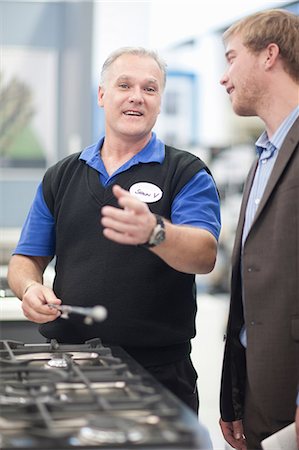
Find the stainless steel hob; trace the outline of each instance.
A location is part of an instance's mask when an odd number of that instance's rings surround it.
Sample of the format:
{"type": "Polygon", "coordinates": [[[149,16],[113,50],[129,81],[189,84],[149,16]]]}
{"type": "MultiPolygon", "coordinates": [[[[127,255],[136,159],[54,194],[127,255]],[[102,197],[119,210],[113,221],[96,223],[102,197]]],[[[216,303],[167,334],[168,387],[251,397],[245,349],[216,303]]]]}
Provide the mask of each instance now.
{"type": "Polygon", "coordinates": [[[176,449],[185,450],[207,448],[205,433],[194,414],[156,381],[120,348],[103,346],[99,339],[93,339],[84,344],[76,345],[59,344],[54,340],[47,344],[27,344],[16,341],[0,341],[0,446],[1,450],[20,449],[46,449],[50,450],[69,449],[83,449],[87,450],[104,449],[176,449]]]}

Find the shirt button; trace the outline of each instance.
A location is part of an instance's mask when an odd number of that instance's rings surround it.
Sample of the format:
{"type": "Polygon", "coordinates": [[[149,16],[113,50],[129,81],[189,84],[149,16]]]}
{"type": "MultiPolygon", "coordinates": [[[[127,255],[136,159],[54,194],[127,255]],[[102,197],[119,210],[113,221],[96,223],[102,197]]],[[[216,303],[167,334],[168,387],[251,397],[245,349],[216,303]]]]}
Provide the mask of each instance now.
{"type": "Polygon", "coordinates": [[[249,272],[252,272],[252,267],[250,267],[246,270],[249,272]]]}
{"type": "Polygon", "coordinates": [[[257,206],[260,202],[260,198],[256,198],[254,201],[254,202],[257,206]]]}
{"type": "Polygon", "coordinates": [[[260,162],[263,164],[267,163],[267,159],[264,159],[260,162]]]}

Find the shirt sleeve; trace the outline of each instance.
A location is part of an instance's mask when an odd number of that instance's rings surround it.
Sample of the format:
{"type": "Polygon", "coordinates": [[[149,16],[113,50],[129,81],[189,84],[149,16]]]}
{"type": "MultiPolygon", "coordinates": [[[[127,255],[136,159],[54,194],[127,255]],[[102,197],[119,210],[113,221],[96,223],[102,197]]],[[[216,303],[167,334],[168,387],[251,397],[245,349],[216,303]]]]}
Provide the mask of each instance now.
{"type": "Polygon", "coordinates": [[[216,186],[212,176],[203,169],[196,174],[181,190],[176,196],[172,204],[171,219],[173,224],[189,225],[204,229],[212,233],[218,241],[221,228],[220,201],[216,186]]]}
{"type": "Polygon", "coordinates": [[[25,222],[23,226],[18,244],[13,253],[14,254],[20,254],[30,256],[54,256],[55,252],[55,224],[54,219],[47,206],[44,199],[42,189],[42,185],[40,182],[36,194],[25,222]]]}

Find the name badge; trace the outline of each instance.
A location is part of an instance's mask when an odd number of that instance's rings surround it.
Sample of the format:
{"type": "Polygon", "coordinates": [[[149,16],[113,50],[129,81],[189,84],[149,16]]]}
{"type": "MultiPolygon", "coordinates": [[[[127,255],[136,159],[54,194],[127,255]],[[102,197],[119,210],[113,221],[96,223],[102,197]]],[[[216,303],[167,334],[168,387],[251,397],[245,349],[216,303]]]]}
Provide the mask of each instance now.
{"type": "Polygon", "coordinates": [[[136,198],[146,203],[153,203],[159,201],[162,197],[163,193],[161,189],[157,186],[151,183],[145,182],[138,182],[140,183],[136,183],[130,187],[129,191],[131,195],[132,195],[136,198]]]}

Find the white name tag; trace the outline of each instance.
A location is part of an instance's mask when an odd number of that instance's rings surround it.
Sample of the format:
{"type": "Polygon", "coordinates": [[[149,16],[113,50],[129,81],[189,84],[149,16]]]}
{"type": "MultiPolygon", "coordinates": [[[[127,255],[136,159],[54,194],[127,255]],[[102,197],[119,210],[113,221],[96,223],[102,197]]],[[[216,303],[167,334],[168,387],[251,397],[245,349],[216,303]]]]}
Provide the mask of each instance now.
{"type": "Polygon", "coordinates": [[[145,182],[138,182],[140,183],[136,183],[130,187],[129,191],[131,195],[132,195],[136,198],[146,203],[153,203],[159,201],[162,197],[163,193],[161,189],[157,186],[151,183],[145,182]]]}

